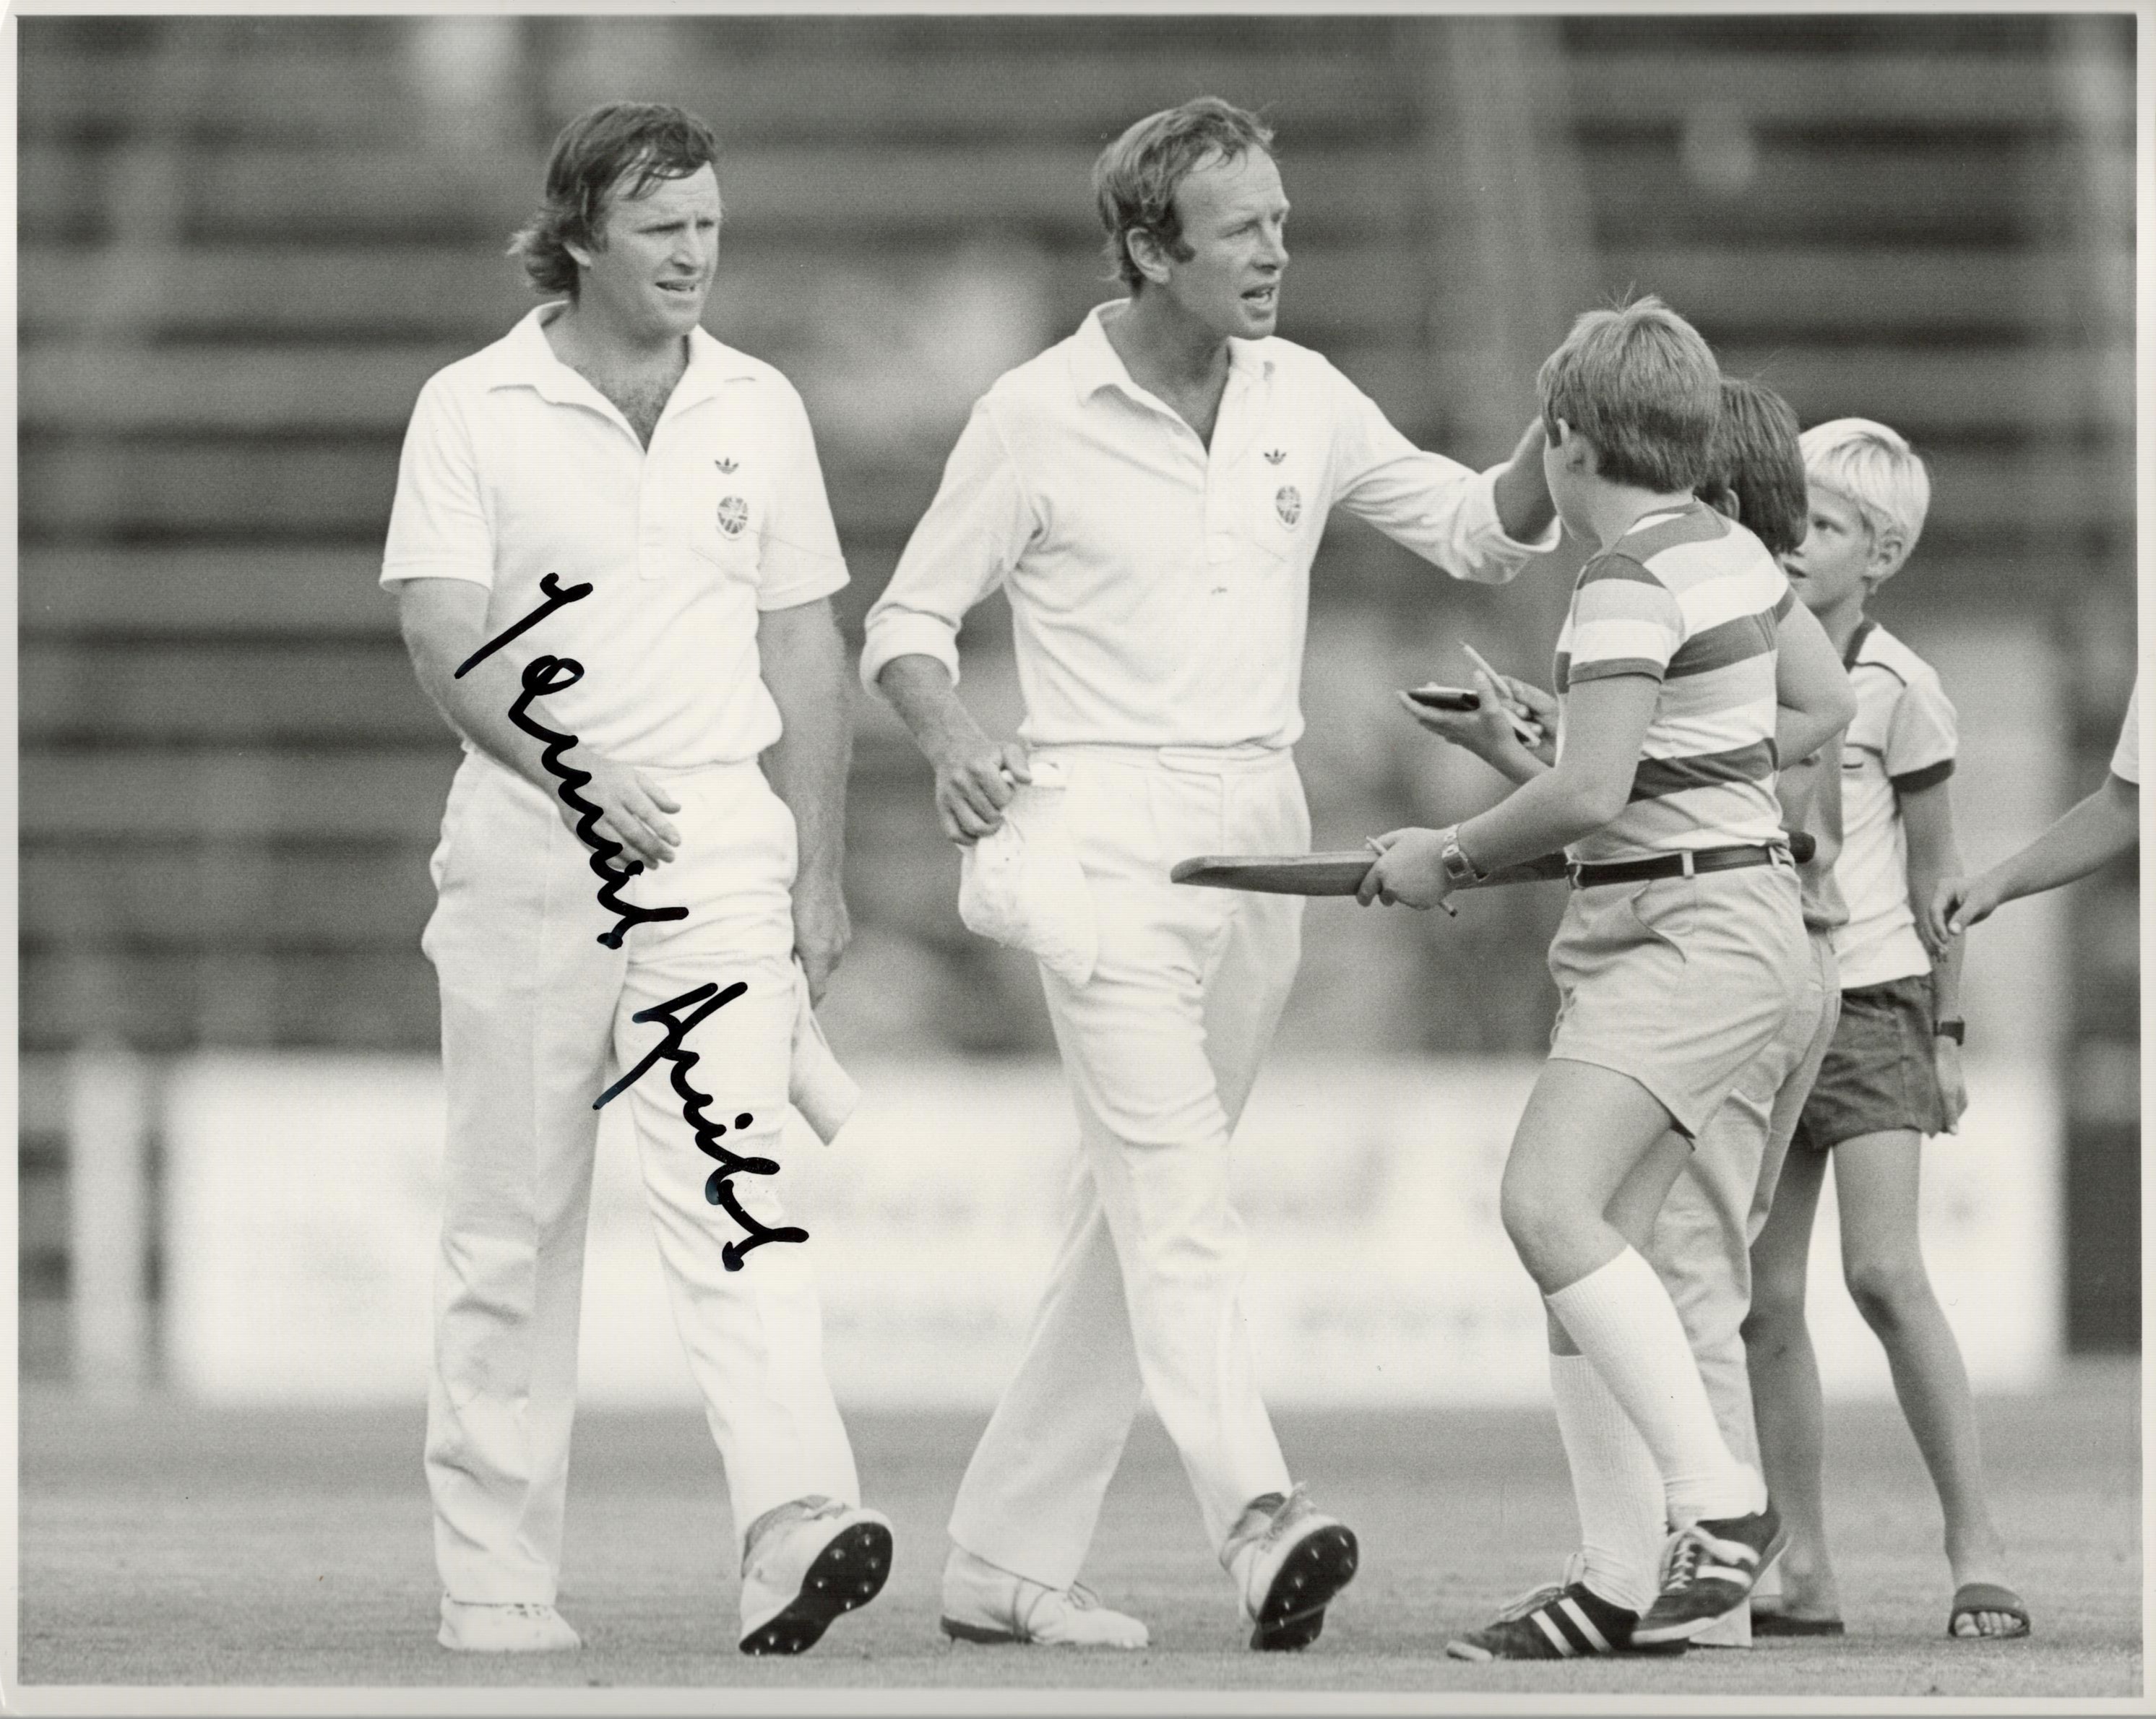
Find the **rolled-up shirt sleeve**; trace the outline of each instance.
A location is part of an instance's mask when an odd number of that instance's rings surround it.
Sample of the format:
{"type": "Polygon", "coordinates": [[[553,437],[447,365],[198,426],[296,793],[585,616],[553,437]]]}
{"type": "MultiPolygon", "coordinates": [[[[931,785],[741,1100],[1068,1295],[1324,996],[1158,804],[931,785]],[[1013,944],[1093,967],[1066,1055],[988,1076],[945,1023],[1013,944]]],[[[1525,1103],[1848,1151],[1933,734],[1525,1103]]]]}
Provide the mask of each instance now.
{"type": "Polygon", "coordinates": [[[414,578],[447,577],[465,580],[490,588],[494,581],[494,534],[483,496],[470,431],[440,376],[423,387],[404,439],[380,581],[385,587],[414,578]]]}
{"type": "Polygon", "coordinates": [[[1035,512],[1004,437],[996,425],[989,398],[978,402],[948,460],[937,495],[912,534],[885,592],[868,612],[860,673],[862,685],[873,692],[884,666],[899,655],[926,654],[943,664],[955,684],[960,675],[956,640],[966,612],[998,586],[1017,564],[1036,528],[1035,512]]]}
{"type": "Polygon", "coordinates": [[[1334,502],[1454,577],[1486,582],[1507,582],[1530,557],[1556,547],[1559,531],[1555,521],[1537,541],[1524,542],[1506,535],[1497,515],[1493,487],[1502,464],[1479,472],[1436,453],[1418,449],[1388,420],[1375,403],[1342,374],[1332,371],[1337,428],[1334,460],[1334,502]]]}

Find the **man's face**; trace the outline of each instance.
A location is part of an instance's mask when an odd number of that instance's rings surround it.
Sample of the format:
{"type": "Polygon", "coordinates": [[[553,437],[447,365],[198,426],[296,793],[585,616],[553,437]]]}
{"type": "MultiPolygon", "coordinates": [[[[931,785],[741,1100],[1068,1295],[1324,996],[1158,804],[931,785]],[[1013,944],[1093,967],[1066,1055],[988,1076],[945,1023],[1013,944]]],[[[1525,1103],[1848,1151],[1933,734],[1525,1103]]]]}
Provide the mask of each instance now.
{"type": "Polygon", "coordinates": [[[1815,613],[1824,613],[1864,596],[1867,574],[1886,563],[1856,504],[1844,495],[1815,483],[1808,485],[1807,533],[1800,546],[1783,557],[1783,565],[1799,599],[1815,613]]]}
{"type": "Polygon", "coordinates": [[[1234,159],[1214,161],[1187,175],[1175,192],[1183,243],[1194,254],[1182,261],[1161,250],[1157,254],[1167,270],[1165,280],[1151,283],[1147,290],[1163,292],[1194,320],[1218,336],[1255,339],[1271,335],[1276,324],[1280,280],[1288,259],[1283,235],[1289,207],[1276,165],[1267,153],[1253,149],[1234,159]]]}
{"type": "Polygon", "coordinates": [[[654,341],[686,335],[700,321],[717,260],[721,204],[715,173],[708,163],[686,177],[658,179],[640,197],[608,196],[595,249],[569,249],[582,268],[578,305],[581,312],[597,314],[630,341],[654,341]]]}

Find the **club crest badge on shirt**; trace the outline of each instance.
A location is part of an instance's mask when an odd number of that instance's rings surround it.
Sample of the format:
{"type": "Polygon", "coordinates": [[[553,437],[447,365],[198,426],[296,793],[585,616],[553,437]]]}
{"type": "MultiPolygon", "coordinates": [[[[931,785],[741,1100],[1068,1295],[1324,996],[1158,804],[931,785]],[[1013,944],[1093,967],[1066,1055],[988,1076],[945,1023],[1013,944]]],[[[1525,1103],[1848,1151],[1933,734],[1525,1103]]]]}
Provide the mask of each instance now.
{"type": "Polygon", "coordinates": [[[738,538],[747,523],[749,511],[746,500],[739,495],[728,495],[718,502],[716,511],[716,519],[720,530],[729,539],[738,538]]]}
{"type": "Polygon", "coordinates": [[[1301,511],[1301,497],[1294,485],[1283,485],[1277,490],[1274,499],[1276,511],[1284,526],[1292,527],[1298,522],[1301,511]]]}

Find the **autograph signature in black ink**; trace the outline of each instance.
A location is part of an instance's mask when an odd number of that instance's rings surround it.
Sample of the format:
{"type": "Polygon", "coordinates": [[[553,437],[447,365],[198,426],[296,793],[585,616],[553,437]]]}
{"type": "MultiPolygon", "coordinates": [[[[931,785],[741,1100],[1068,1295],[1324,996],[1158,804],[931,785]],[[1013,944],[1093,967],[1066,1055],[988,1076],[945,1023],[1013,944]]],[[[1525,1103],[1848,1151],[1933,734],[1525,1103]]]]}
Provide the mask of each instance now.
{"type": "Polygon", "coordinates": [[[557,573],[548,572],[540,579],[540,588],[548,599],[532,612],[511,624],[475,651],[455,670],[453,678],[461,679],[466,673],[558,608],[590,595],[594,588],[588,582],[563,590],[557,573]]]}
{"type": "MultiPolygon", "coordinates": [[[[747,1253],[767,1242],[797,1243],[808,1239],[806,1229],[793,1226],[774,1229],[762,1225],[738,1203],[730,1182],[736,1174],[773,1175],[780,1168],[773,1159],[739,1156],[718,1143],[727,1131],[726,1124],[711,1122],[703,1115],[711,1100],[689,1083],[688,1075],[700,1055],[685,1045],[685,1034],[702,1020],[746,993],[747,983],[737,981],[721,990],[710,983],[634,1013],[635,1023],[665,1020],[667,1032],[660,1044],[593,1103],[596,1111],[629,1088],[661,1059],[675,1065],[670,1083],[683,1101],[683,1117],[692,1126],[696,1147],[720,1165],[706,1183],[706,1201],[722,1207],[747,1233],[746,1239],[722,1248],[722,1261],[728,1272],[742,1270],[747,1253]],[[693,1012],[682,1018],[677,1012],[693,1006],[693,1012]]],[[[745,1112],[736,1116],[733,1126],[738,1131],[752,1126],[753,1116],[745,1112]]]]}
{"type": "MultiPolygon", "coordinates": [[[[619,893],[624,884],[647,870],[644,861],[632,859],[614,863],[625,852],[622,844],[597,834],[597,824],[605,810],[578,792],[593,779],[590,772],[562,763],[562,754],[579,743],[576,736],[551,730],[527,715],[533,700],[570,687],[583,678],[584,667],[575,659],[540,655],[525,667],[521,676],[521,692],[508,712],[510,721],[523,732],[547,744],[541,757],[545,768],[558,780],[557,795],[565,805],[581,813],[574,831],[592,851],[588,864],[603,885],[596,895],[599,906],[617,916],[617,923],[596,938],[603,946],[619,950],[628,931],[639,923],[681,920],[689,915],[685,906],[648,909],[622,901],[619,893]]],[[[547,601],[482,645],[455,670],[456,679],[560,608],[589,595],[594,588],[588,582],[563,589],[557,574],[549,572],[539,582],[547,601]]]]}
{"type": "MultiPolygon", "coordinates": [[[[737,982],[721,992],[711,983],[634,1015],[636,1023],[664,1020],[668,1029],[658,1047],[593,1102],[595,1111],[625,1090],[661,1059],[675,1065],[671,1080],[699,1150],[719,1162],[705,1187],[707,1202],[722,1207],[746,1232],[745,1239],[724,1245],[721,1256],[726,1270],[741,1270],[748,1251],[767,1242],[805,1242],[808,1232],[796,1226],[774,1229],[763,1225],[739,1204],[730,1182],[736,1174],[775,1175],[780,1166],[771,1159],[737,1155],[718,1143],[728,1129],[703,1115],[711,1099],[690,1085],[686,1076],[700,1058],[683,1043],[690,1029],[747,990],[745,983],[737,982]],[[676,1011],[699,1004],[686,1019],[677,1019],[676,1011]]],[[[647,869],[642,860],[621,860],[623,844],[597,834],[603,809],[578,792],[593,779],[590,772],[562,763],[562,755],[578,744],[578,736],[549,729],[528,714],[532,701],[578,684],[586,670],[575,659],[542,654],[521,671],[521,693],[510,707],[509,719],[520,731],[545,743],[541,762],[557,783],[562,803],[580,813],[574,832],[592,851],[588,865],[602,881],[597,901],[618,917],[616,925],[597,937],[601,945],[619,950],[628,931],[640,923],[685,919],[687,907],[643,908],[619,899],[622,886],[647,869]]],[[[547,601],[482,645],[456,668],[456,679],[559,608],[588,596],[594,588],[588,582],[565,588],[551,572],[539,581],[547,601]]],[[[752,1126],[753,1116],[743,1111],[734,1119],[737,1131],[752,1126]]]]}
{"type": "Polygon", "coordinates": [[[624,852],[621,844],[597,834],[597,823],[605,809],[577,791],[593,779],[589,772],[562,762],[562,755],[578,743],[577,736],[553,731],[527,715],[533,699],[566,689],[581,680],[585,670],[576,659],[542,654],[526,665],[521,675],[522,691],[508,711],[509,720],[527,735],[547,743],[541,757],[544,767],[558,779],[557,794],[563,803],[581,813],[574,832],[593,850],[588,864],[603,882],[597,896],[599,906],[619,916],[616,926],[598,936],[598,942],[619,949],[628,930],[642,922],[686,919],[689,909],[681,906],[650,909],[621,901],[619,890],[647,868],[641,860],[614,860],[624,852]]]}

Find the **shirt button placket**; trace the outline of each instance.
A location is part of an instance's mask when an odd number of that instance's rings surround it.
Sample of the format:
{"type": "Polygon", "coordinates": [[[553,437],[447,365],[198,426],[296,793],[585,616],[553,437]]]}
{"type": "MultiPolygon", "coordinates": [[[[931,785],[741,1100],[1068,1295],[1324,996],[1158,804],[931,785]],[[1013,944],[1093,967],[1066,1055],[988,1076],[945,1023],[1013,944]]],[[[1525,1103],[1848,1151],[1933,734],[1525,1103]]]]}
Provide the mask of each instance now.
{"type": "Polygon", "coordinates": [[[1235,551],[1235,539],[1229,500],[1233,485],[1219,480],[1219,470],[1209,460],[1206,470],[1204,500],[1206,556],[1210,594],[1223,595],[1229,592],[1232,563],[1235,551]]]}
{"type": "Polygon", "coordinates": [[[664,486],[654,480],[653,463],[648,451],[639,470],[638,486],[638,557],[639,577],[649,579],[660,577],[665,566],[663,523],[664,486]]]}

